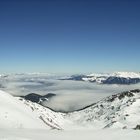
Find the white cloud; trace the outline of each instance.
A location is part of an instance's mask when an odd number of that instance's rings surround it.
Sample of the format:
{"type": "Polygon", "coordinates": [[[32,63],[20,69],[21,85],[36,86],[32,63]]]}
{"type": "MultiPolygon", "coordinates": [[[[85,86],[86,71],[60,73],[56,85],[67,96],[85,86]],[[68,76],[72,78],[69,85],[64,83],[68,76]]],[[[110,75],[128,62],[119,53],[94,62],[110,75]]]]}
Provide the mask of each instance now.
{"type": "Polygon", "coordinates": [[[136,88],[140,88],[140,84],[132,85],[102,85],[93,83],[78,81],[55,80],[51,78],[37,77],[31,78],[33,77],[25,77],[20,78],[20,77],[13,78],[6,80],[2,80],[1,78],[0,84],[1,84],[5,87],[4,90],[14,95],[25,95],[31,93],[35,93],[44,95],[48,93],[54,93],[58,95],[54,97],[48,102],[44,104],[50,107],[57,110],[70,111],[74,110],[79,109],[85,106],[93,103],[96,102],[102,98],[114,94],[127,90],[136,89],[136,88]]]}

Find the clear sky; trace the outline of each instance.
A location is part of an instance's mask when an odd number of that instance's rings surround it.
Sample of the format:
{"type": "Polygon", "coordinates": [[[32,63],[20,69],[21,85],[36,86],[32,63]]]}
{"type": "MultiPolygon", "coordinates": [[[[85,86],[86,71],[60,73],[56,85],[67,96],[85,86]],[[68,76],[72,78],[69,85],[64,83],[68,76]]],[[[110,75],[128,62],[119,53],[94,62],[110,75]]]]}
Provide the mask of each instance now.
{"type": "Polygon", "coordinates": [[[140,67],[139,63],[140,59],[140,0],[0,0],[0,73],[11,72],[36,72],[69,73],[81,73],[100,72],[123,71],[140,71],[140,67]]]}

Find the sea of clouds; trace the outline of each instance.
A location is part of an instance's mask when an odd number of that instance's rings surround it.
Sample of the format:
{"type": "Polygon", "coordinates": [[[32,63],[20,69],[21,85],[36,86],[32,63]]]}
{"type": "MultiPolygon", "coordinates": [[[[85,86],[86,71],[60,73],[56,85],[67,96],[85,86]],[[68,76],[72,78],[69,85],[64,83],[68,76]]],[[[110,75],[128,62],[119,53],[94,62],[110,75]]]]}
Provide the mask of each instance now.
{"type": "Polygon", "coordinates": [[[113,94],[120,93],[120,92],[140,88],[140,84],[128,85],[106,85],[93,83],[81,81],[60,80],[56,80],[60,78],[55,76],[33,75],[20,75],[16,76],[9,76],[5,78],[0,78],[0,89],[6,91],[15,96],[21,96],[26,95],[30,93],[34,93],[38,94],[43,95],[50,93],[53,93],[57,95],[55,96],[48,101],[47,101],[42,104],[57,111],[66,111],[64,112],[77,110],[94,103],[100,100],[101,99],[113,94]]]}

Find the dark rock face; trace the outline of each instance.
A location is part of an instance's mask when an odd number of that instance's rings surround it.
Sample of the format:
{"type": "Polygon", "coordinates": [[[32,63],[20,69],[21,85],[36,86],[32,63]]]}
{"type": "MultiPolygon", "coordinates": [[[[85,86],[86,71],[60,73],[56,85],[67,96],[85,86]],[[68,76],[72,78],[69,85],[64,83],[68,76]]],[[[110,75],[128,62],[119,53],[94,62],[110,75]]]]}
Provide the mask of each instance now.
{"type": "Polygon", "coordinates": [[[23,98],[30,101],[37,103],[41,103],[40,104],[44,101],[49,100],[47,99],[54,97],[52,96],[56,96],[56,94],[50,93],[47,94],[43,96],[39,95],[35,93],[31,93],[25,96],[22,96],[22,98],[23,98]]]}
{"type": "Polygon", "coordinates": [[[30,101],[38,103],[40,100],[40,99],[42,96],[34,93],[30,93],[32,94],[29,94],[24,97],[26,100],[30,100],[30,101]]]}
{"type": "Polygon", "coordinates": [[[130,90],[130,92],[137,93],[139,93],[140,91],[140,89],[136,89],[134,90],[130,90]]]}
{"type": "Polygon", "coordinates": [[[134,95],[131,91],[129,92],[122,92],[118,97],[120,100],[127,96],[128,97],[133,97],[134,95]]]}
{"type": "Polygon", "coordinates": [[[136,130],[140,130],[140,125],[138,125],[133,129],[136,130]]]}

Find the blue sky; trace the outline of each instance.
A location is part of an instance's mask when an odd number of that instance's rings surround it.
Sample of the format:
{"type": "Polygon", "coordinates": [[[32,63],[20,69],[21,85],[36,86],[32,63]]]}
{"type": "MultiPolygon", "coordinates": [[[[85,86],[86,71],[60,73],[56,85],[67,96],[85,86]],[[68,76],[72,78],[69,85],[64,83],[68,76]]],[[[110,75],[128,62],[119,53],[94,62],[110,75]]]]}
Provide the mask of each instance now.
{"type": "Polygon", "coordinates": [[[101,72],[124,71],[140,71],[140,66],[138,65],[140,58],[139,51],[140,53],[140,1],[136,0],[64,0],[1,0],[0,3],[0,73],[11,72],[34,72],[69,73],[80,73],[101,72]]]}

